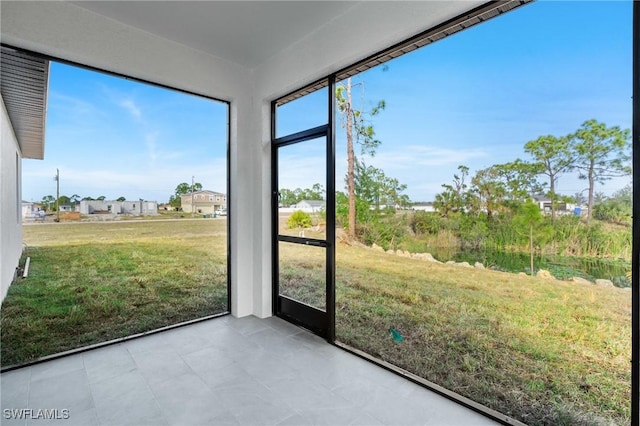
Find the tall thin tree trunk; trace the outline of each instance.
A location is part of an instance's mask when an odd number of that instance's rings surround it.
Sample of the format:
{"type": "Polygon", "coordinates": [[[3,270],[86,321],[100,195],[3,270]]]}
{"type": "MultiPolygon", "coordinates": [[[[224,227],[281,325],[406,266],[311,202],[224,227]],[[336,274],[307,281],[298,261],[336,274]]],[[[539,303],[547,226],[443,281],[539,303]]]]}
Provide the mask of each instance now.
{"type": "Polygon", "coordinates": [[[556,213],[556,205],[555,184],[555,177],[553,174],[550,179],[550,187],[551,201],[552,221],[555,221],[556,213]]]}
{"type": "Polygon", "coordinates": [[[355,159],[353,143],[353,121],[351,95],[351,81],[349,77],[346,84],[346,130],[348,167],[347,174],[348,198],[349,205],[348,212],[348,236],[350,240],[355,240],[356,216],[355,189],[355,159]]]}
{"type": "Polygon", "coordinates": [[[534,276],[534,256],[533,235],[533,223],[531,223],[530,226],[530,266],[531,276],[534,276]]]}
{"type": "Polygon", "coordinates": [[[593,173],[594,165],[594,161],[591,161],[590,166],[588,173],[588,181],[589,185],[588,206],[587,223],[589,223],[592,216],[594,205],[594,183],[595,185],[593,173]]]}

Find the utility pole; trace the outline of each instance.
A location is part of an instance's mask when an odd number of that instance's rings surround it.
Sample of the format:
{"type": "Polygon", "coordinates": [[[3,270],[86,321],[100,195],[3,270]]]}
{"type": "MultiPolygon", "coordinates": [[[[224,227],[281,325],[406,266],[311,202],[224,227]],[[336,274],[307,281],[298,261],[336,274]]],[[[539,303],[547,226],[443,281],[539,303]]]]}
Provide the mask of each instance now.
{"type": "Polygon", "coordinates": [[[192,217],[194,217],[195,210],[194,201],[194,176],[192,176],[191,195],[191,203],[192,213],[192,217]]]}
{"type": "Polygon", "coordinates": [[[59,197],[60,199],[59,190],[59,169],[56,169],[56,175],[54,179],[56,180],[56,209],[57,217],[56,221],[60,223],[60,212],[59,197]]]}

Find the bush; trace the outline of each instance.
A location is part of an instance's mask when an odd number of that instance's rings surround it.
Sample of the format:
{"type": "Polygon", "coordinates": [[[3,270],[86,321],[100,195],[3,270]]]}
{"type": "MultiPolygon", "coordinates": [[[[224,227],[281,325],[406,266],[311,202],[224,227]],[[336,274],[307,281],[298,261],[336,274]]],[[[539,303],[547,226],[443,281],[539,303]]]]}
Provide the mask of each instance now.
{"type": "Polygon", "coordinates": [[[593,217],[600,220],[624,224],[631,224],[632,209],[632,205],[619,200],[607,200],[596,205],[593,212],[593,217]]]}
{"type": "Polygon", "coordinates": [[[412,230],[416,235],[420,235],[425,234],[434,235],[438,233],[442,228],[442,221],[440,217],[435,213],[426,212],[420,211],[416,211],[412,216],[410,220],[410,226],[412,230]]]}
{"type": "Polygon", "coordinates": [[[296,210],[298,211],[293,212],[287,221],[287,226],[289,229],[298,228],[305,228],[310,227],[312,223],[311,218],[309,214],[300,210],[296,210]]]}

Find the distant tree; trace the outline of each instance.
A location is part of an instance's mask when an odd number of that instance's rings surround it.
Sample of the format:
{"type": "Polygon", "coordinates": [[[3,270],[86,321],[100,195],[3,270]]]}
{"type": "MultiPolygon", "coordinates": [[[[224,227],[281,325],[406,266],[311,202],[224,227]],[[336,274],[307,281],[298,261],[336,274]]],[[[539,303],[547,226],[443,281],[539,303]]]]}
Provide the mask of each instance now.
{"type": "Polygon", "coordinates": [[[500,178],[499,170],[494,166],[489,167],[478,171],[471,181],[473,187],[472,190],[477,196],[477,201],[476,210],[486,213],[488,221],[492,219],[493,214],[499,210],[502,205],[507,193],[506,187],[504,183],[500,178]]]}
{"type": "Polygon", "coordinates": [[[596,183],[602,183],[613,178],[631,174],[630,157],[631,146],[629,129],[622,130],[619,126],[608,127],[603,123],[592,119],[584,122],[581,127],[571,136],[571,147],[576,156],[574,164],[575,168],[579,170],[579,177],[588,181],[588,219],[592,216],[594,205],[594,192],[596,183]]]}
{"type": "Polygon", "coordinates": [[[537,178],[542,168],[540,164],[536,163],[530,163],[517,159],[515,161],[507,163],[491,166],[493,167],[497,178],[503,182],[505,191],[505,196],[508,201],[525,201],[531,198],[532,194],[537,194],[543,191],[544,185],[538,182],[537,178]]]}
{"type": "Polygon", "coordinates": [[[77,205],[81,198],[80,197],[78,194],[73,194],[70,198],[71,203],[72,207],[75,207],[77,205]]]}
{"type": "Polygon", "coordinates": [[[70,197],[63,195],[61,195],[58,199],[58,205],[60,206],[65,205],[69,205],[71,204],[71,200],[70,197]]]}
{"type": "Polygon", "coordinates": [[[121,202],[127,201],[125,200],[127,199],[123,196],[119,197],[115,200],[121,202]]]}
{"type": "Polygon", "coordinates": [[[301,199],[312,200],[325,200],[325,189],[320,183],[316,183],[311,186],[313,187],[303,190],[303,194],[304,198],[301,199]]]}
{"type": "Polygon", "coordinates": [[[621,224],[631,224],[633,203],[632,198],[632,185],[628,185],[618,191],[617,191],[610,197],[595,204],[593,213],[593,217],[599,220],[614,222],[621,224]]]}
{"type": "MultiPolygon", "coordinates": [[[[374,155],[376,149],[381,142],[375,138],[375,131],[368,118],[376,115],[385,108],[385,101],[379,101],[377,105],[367,112],[354,108],[352,100],[352,84],[350,77],[345,82],[337,85],[336,90],[337,111],[343,116],[342,121],[342,126],[346,131],[347,153],[347,172],[346,179],[347,183],[348,209],[348,214],[347,237],[352,240],[355,239],[356,216],[355,171],[355,159],[354,144],[358,144],[361,149],[361,154],[365,154],[374,155]]],[[[363,88],[363,83],[359,83],[363,88]]]]}
{"type": "Polygon", "coordinates": [[[573,203],[574,201],[577,205],[581,205],[586,203],[587,202],[587,198],[584,196],[583,192],[576,192],[573,197],[573,203]]]}
{"type": "Polygon", "coordinates": [[[178,184],[174,192],[175,195],[179,196],[184,195],[190,192],[191,187],[188,183],[184,182],[178,184]]]}
{"type": "Polygon", "coordinates": [[[453,184],[442,184],[441,186],[445,189],[442,193],[436,194],[434,202],[434,208],[443,216],[449,216],[449,214],[463,211],[465,207],[469,204],[469,196],[468,187],[465,181],[469,174],[469,167],[462,165],[458,165],[459,174],[454,174],[453,180],[453,184]]]}
{"type": "Polygon", "coordinates": [[[181,207],[181,197],[179,196],[171,195],[168,202],[173,208],[178,209],[181,207]]]}
{"type": "Polygon", "coordinates": [[[633,197],[633,189],[632,184],[629,184],[617,191],[612,194],[611,198],[620,200],[620,201],[625,203],[629,205],[632,205],[633,197]]]}
{"type": "Polygon", "coordinates": [[[180,209],[181,205],[181,196],[194,192],[202,190],[202,184],[196,181],[192,186],[185,182],[181,182],[183,183],[178,184],[175,190],[174,195],[171,195],[169,199],[169,203],[172,207],[176,209],[180,209]]]}
{"type": "Polygon", "coordinates": [[[54,210],[55,206],[55,199],[56,198],[51,195],[47,195],[42,198],[41,203],[43,210],[47,211],[51,211],[54,210]]]}
{"type": "Polygon", "coordinates": [[[386,176],[382,169],[376,168],[372,166],[368,166],[362,161],[355,160],[355,189],[356,197],[361,200],[366,202],[369,206],[379,210],[381,206],[394,209],[395,206],[406,207],[410,204],[409,197],[401,193],[406,190],[407,185],[400,183],[397,179],[386,176]]]}
{"type": "Polygon", "coordinates": [[[297,203],[297,198],[293,190],[285,188],[281,188],[279,192],[279,204],[287,207],[293,205],[297,203]]]}
{"type": "Polygon", "coordinates": [[[325,191],[322,185],[318,183],[314,183],[311,188],[297,188],[293,190],[285,188],[281,188],[279,192],[279,204],[283,206],[291,206],[296,204],[303,200],[325,200],[325,191]]]}
{"type": "Polygon", "coordinates": [[[534,274],[534,264],[535,242],[542,244],[544,239],[549,232],[551,228],[542,226],[544,219],[538,205],[530,201],[528,201],[519,205],[513,220],[514,225],[518,229],[525,229],[528,235],[530,258],[530,270],[532,277],[534,274]]]}
{"type": "Polygon", "coordinates": [[[594,195],[594,204],[598,204],[604,202],[608,198],[605,193],[601,191],[597,191],[594,195]]]}
{"type": "Polygon", "coordinates": [[[82,200],[83,201],[92,201],[95,199],[89,196],[85,196],[87,197],[83,197],[82,200]]]}
{"type": "Polygon", "coordinates": [[[103,201],[106,199],[106,196],[102,195],[98,197],[97,196],[96,200],[103,201]]]}
{"type": "Polygon", "coordinates": [[[535,140],[527,142],[524,147],[525,151],[533,156],[540,166],[539,173],[546,175],[549,179],[549,194],[552,199],[552,218],[555,218],[556,190],[555,190],[558,178],[564,173],[571,170],[574,164],[574,155],[570,147],[570,141],[569,137],[557,137],[549,135],[539,137],[535,140]]]}

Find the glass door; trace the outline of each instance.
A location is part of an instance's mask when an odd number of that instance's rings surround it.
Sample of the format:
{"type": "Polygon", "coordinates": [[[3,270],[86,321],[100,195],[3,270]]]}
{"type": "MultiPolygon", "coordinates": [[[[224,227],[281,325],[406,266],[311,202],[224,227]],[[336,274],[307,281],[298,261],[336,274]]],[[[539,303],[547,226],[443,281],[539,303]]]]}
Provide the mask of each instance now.
{"type": "Polygon", "coordinates": [[[332,265],[333,245],[327,235],[327,199],[329,152],[328,126],[322,126],[295,134],[274,141],[274,173],[273,192],[275,245],[274,250],[274,312],[280,317],[309,329],[320,336],[329,337],[331,302],[333,292],[332,265]]]}

